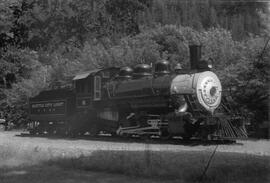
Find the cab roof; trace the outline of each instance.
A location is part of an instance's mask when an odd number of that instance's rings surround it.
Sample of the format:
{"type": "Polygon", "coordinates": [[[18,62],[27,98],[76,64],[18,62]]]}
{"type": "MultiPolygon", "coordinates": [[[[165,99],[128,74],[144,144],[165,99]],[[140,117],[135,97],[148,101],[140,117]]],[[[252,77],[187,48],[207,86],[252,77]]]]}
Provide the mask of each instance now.
{"type": "Polygon", "coordinates": [[[103,69],[94,69],[94,70],[82,72],[82,73],[76,75],[73,79],[73,80],[77,80],[84,79],[91,75],[94,75],[98,72],[102,70],[103,69]]]}

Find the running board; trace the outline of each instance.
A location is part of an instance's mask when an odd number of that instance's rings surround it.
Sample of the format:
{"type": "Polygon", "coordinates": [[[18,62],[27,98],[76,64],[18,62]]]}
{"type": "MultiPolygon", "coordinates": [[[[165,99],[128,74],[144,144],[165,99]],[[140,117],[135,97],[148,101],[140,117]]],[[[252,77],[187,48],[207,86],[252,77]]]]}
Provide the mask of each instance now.
{"type": "Polygon", "coordinates": [[[137,126],[127,127],[121,127],[121,126],[117,129],[116,133],[119,135],[123,135],[127,134],[132,135],[136,134],[137,135],[161,135],[161,132],[159,127],[152,127],[154,126],[146,127],[140,127],[138,124],[137,126]],[[148,130],[154,130],[152,131],[148,132],[150,131],[148,130]]]}

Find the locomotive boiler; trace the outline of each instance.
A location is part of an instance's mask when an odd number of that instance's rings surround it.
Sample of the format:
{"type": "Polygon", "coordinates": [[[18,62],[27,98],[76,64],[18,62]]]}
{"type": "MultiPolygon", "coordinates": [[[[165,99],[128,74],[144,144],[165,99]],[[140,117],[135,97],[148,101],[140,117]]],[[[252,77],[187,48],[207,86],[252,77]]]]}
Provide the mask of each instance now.
{"type": "MultiPolygon", "coordinates": [[[[86,131],[93,135],[98,135],[101,131],[115,135],[128,136],[158,136],[162,138],[169,138],[175,136],[180,136],[187,139],[192,137],[207,138],[233,138],[246,136],[242,123],[234,119],[222,101],[222,88],[221,83],[216,74],[212,72],[206,61],[201,60],[201,46],[192,45],[190,48],[190,69],[181,69],[179,65],[173,70],[169,62],[165,60],[157,61],[153,67],[146,64],[139,64],[133,68],[127,67],[98,69],[76,75],[73,79],[74,89],[70,89],[75,102],[71,102],[67,103],[66,109],[71,109],[65,118],[57,119],[57,115],[53,113],[47,113],[42,115],[33,114],[33,108],[39,102],[45,102],[40,95],[30,100],[30,109],[31,129],[35,134],[42,127],[43,131],[48,131],[49,127],[54,126],[54,132],[61,131],[59,126],[68,133],[73,134],[84,134],[86,131]]],[[[42,108],[39,110],[56,111],[53,103],[49,109],[42,108]]],[[[53,95],[46,103],[51,103],[56,100],[53,95]]]]}

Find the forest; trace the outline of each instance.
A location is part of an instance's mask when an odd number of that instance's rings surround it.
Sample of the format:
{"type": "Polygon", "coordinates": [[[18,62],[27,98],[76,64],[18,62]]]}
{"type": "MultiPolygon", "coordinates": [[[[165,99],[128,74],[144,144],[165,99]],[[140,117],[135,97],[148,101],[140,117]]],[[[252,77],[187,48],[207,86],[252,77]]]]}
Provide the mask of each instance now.
{"type": "Polygon", "coordinates": [[[188,65],[189,58],[188,45],[193,44],[202,44],[202,58],[213,62],[214,70],[221,79],[224,91],[227,91],[234,100],[233,104],[249,119],[252,125],[256,127],[268,120],[270,44],[269,40],[270,34],[270,3],[260,1],[230,0],[110,0],[0,0],[0,106],[1,116],[12,122],[17,126],[24,126],[27,120],[27,102],[30,97],[37,95],[40,91],[58,86],[70,86],[72,77],[79,72],[96,68],[112,66],[133,66],[137,63],[153,63],[161,59],[166,59],[173,65],[180,62],[184,66],[188,65]]]}

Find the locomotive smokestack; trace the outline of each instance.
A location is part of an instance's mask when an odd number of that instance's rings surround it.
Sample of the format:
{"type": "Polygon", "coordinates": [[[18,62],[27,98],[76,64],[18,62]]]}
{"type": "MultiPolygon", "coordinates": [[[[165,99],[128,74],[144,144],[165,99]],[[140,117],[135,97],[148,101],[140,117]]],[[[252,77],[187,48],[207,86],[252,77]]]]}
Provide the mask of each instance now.
{"type": "Polygon", "coordinates": [[[190,56],[190,68],[191,70],[196,69],[198,69],[198,67],[201,57],[201,46],[199,45],[191,45],[189,46],[190,56]]]}

